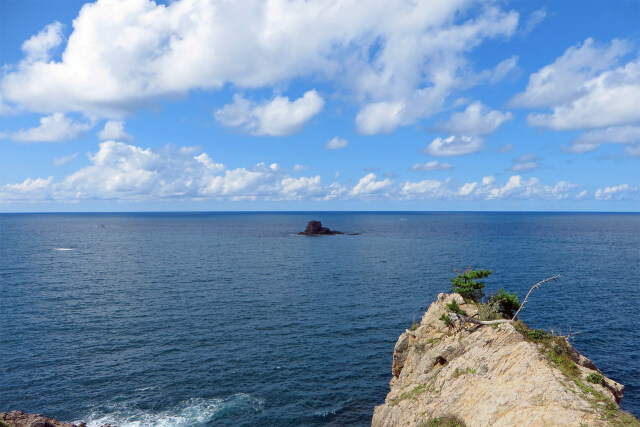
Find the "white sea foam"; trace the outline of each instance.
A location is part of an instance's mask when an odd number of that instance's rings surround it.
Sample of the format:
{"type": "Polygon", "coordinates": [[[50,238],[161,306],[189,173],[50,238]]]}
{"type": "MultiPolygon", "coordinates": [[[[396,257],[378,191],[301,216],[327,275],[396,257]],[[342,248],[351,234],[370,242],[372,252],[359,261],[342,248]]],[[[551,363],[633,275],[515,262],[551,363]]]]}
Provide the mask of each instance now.
{"type": "Polygon", "coordinates": [[[76,249],[72,248],[58,247],[57,247],[58,248],[54,248],[54,250],[59,251],[72,251],[76,249]]]}
{"type": "Polygon", "coordinates": [[[168,410],[157,412],[146,412],[139,409],[126,407],[114,408],[113,412],[107,413],[92,413],[83,420],[77,420],[72,423],[86,422],[88,427],[98,427],[106,424],[115,425],[119,427],[180,427],[205,425],[218,417],[223,417],[226,412],[235,414],[250,412],[257,413],[263,410],[264,401],[241,392],[225,399],[211,399],[193,398],[183,402],[168,410]]]}

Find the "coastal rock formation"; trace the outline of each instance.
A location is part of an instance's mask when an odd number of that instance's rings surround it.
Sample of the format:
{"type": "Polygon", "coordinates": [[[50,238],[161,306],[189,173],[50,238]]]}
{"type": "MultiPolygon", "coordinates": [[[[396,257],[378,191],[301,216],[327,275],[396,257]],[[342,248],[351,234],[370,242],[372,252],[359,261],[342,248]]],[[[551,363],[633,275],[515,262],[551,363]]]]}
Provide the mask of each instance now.
{"type": "Polygon", "coordinates": [[[621,422],[640,425],[632,415],[620,410],[618,405],[625,387],[605,377],[593,363],[570,346],[566,339],[530,330],[523,324],[504,323],[492,326],[483,326],[468,324],[464,327],[448,327],[440,317],[448,311],[446,305],[454,300],[471,316],[478,312],[475,305],[466,303],[459,294],[439,294],[437,301],[433,302],[415,330],[408,330],[400,336],[394,349],[390,390],[383,405],[375,407],[372,426],[426,426],[438,419],[455,419],[467,426],[554,426],[609,425],[621,422]]]}
{"type": "Polygon", "coordinates": [[[300,235],[314,236],[321,235],[333,235],[344,234],[343,232],[332,230],[326,227],[322,227],[322,223],[319,221],[310,221],[306,227],[305,231],[297,233],[300,235]]]}
{"type": "Polygon", "coordinates": [[[41,414],[31,414],[16,410],[14,411],[0,413],[0,426],[3,427],[7,426],[8,427],[85,427],[86,423],[81,423],[79,426],[71,423],[61,422],[55,419],[43,417],[41,414]]]}

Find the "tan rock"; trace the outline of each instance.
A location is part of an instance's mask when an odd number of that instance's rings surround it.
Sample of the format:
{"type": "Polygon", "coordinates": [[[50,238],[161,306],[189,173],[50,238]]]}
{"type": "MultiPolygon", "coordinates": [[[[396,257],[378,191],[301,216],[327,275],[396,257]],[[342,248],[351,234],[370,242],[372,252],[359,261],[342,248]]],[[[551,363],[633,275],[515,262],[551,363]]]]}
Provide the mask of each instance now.
{"type": "Polygon", "coordinates": [[[464,328],[449,328],[438,318],[447,312],[446,305],[455,299],[463,310],[471,317],[478,311],[474,305],[467,304],[459,294],[440,294],[422,318],[420,325],[415,331],[407,331],[399,337],[394,352],[390,390],[383,405],[375,407],[372,425],[378,427],[418,426],[432,418],[452,416],[463,420],[467,426],[591,426],[608,425],[621,414],[617,405],[622,397],[625,387],[603,376],[604,386],[584,381],[590,373],[602,374],[591,361],[566,344],[572,371],[566,374],[548,357],[542,344],[529,341],[509,323],[490,326],[468,325],[464,328]]]}

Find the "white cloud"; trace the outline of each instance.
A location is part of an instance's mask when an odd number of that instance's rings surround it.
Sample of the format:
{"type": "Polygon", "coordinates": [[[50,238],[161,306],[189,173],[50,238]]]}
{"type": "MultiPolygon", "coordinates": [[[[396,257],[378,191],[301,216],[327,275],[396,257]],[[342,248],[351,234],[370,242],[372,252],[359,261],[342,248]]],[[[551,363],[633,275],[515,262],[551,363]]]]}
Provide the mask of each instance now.
{"type": "Polygon", "coordinates": [[[631,124],[640,122],[640,109],[637,101],[640,97],[640,60],[612,70],[603,72],[596,77],[584,83],[580,97],[571,102],[553,107],[553,114],[543,114],[531,113],[527,118],[529,125],[537,127],[545,127],[555,130],[563,130],[586,129],[631,124]]]}
{"type": "Polygon", "coordinates": [[[8,202],[13,201],[25,201],[29,202],[46,199],[50,199],[51,187],[52,187],[53,177],[49,176],[47,179],[41,178],[32,179],[28,178],[21,183],[15,184],[7,184],[0,188],[0,199],[8,202]]]}
{"type": "Polygon", "coordinates": [[[453,165],[449,163],[441,163],[437,161],[432,161],[422,164],[418,163],[414,164],[409,170],[416,171],[444,171],[453,169],[453,165]]]}
{"type": "Polygon", "coordinates": [[[500,147],[498,151],[500,152],[498,153],[503,153],[511,151],[515,148],[514,147],[512,144],[508,143],[500,147]]]}
{"type": "Polygon", "coordinates": [[[612,127],[584,132],[575,139],[571,141],[571,145],[566,150],[577,153],[582,153],[592,151],[604,144],[613,143],[632,144],[626,148],[633,148],[635,143],[640,142],[640,126],[621,126],[617,127],[612,127]]]}
{"type": "Polygon", "coordinates": [[[544,67],[537,72],[531,75],[525,92],[517,95],[511,100],[510,104],[515,107],[526,107],[530,108],[543,107],[553,107],[563,104],[572,102],[584,96],[588,91],[585,85],[600,72],[616,65],[622,56],[631,51],[631,45],[626,41],[615,39],[608,45],[597,44],[593,39],[589,38],[580,45],[571,47],[553,63],[544,67]]]}
{"type": "MultiPolygon", "coordinates": [[[[113,141],[101,142],[98,152],[89,155],[90,165],[73,172],[58,182],[53,182],[53,177],[29,179],[17,184],[8,184],[0,188],[0,202],[15,202],[99,200],[133,201],[181,199],[196,200],[321,200],[342,199],[365,200],[382,199],[389,200],[440,199],[563,199],[569,197],[576,185],[561,181],[554,185],[544,185],[537,177],[526,180],[517,175],[510,177],[506,183],[500,183],[492,176],[458,186],[452,179],[397,182],[390,178],[378,179],[374,173],[368,173],[351,187],[335,182],[326,186],[319,175],[311,176],[293,177],[277,164],[260,163],[250,168],[225,169],[224,165],[217,163],[206,153],[197,151],[193,147],[150,149],[113,141]]],[[[626,191],[636,191],[626,185],[600,190],[598,198],[616,197],[626,191]]]]}
{"type": "Polygon", "coordinates": [[[49,116],[40,118],[40,125],[34,128],[24,129],[8,134],[8,137],[15,141],[24,142],[58,142],[75,139],[81,137],[85,132],[93,127],[93,123],[77,123],[62,113],[55,113],[49,116]]]}
{"type": "Polygon", "coordinates": [[[636,144],[631,144],[627,145],[623,151],[624,151],[624,153],[632,157],[640,157],[640,143],[634,143],[636,144]]]}
{"type": "Polygon", "coordinates": [[[385,179],[377,182],[375,173],[370,173],[359,180],[358,184],[353,187],[350,192],[350,196],[357,198],[372,198],[376,196],[386,196],[394,183],[389,179],[385,179]]]}
{"type": "Polygon", "coordinates": [[[54,166],[61,166],[66,164],[70,162],[75,159],[78,155],[78,152],[68,156],[63,156],[56,158],[52,162],[54,166]]]}
{"type": "Polygon", "coordinates": [[[503,113],[499,111],[490,109],[477,100],[468,106],[465,111],[452,114],[448,121],[443,123],[438,123],[433,126],[432,130],[438,132],[445,132],[460,135],[488,135],[493,133],[505,122],[513,119],[513,115],[509,112],[503,113]]]}
{"type": "Polygon", "coordinates": [[[595,193],[595,199],[600,200],[621,200],[625,198],[629,198],[635,195],[638,190],[638,188],[630,186],[629,184],[623,184],[618,186],[614,186],[597,189],[595,193]]]}
{"type": "Polygon", "coordinates": [[[524,34],[527,34],[531,32],[547,17],[547,13],[546,8],[543,8],[536,10],[530,14],[524,26],[523,31],[524,34]]]}
{"type": "Polygon", "coordinates": [[[513,159],[513,165],[507,170],[515,172],[526,172],[534,170],[540,168],[539,159],[533,154],[529,153],[518,157],[513,159]]]}
{"type": "Polygon", "coordinates": [[[512,175],[505,184],[499,184],[493,176],[488,176],[479,181],[470,182],[458,187],[450,178],[443,181],[435,180],[425,180],[418,182],[407,182],[402,186],[401,194],[404,199],[477,199],[490,200],[513,199],[535,199],[556,200],[568,198],[571,191],[578,186],[562,181],[553,186],[545,185],[537,178],[532,178],[525,180],[519,175],[512,175]]]}
{"type": "Polygon", "coordinates": [[[509,168],[510,171],[517,172],[525,172],[534,170],[538,168],[539,168],[539,164],[536,162],[526,162],[524,163],[516,163],[509,168]]]}
{"type": "Polygon", "coordinates": [[[502,61],[496,66],[491,74],[489,79],[490,83],[495,83],[501,80],[510,74],[518,69],[517,64],[518,60],[518,56],[513,56],[502,61]]]}
{"type": "Polygon", "coordinates": [[[440,157],[457,156],[475,153],[483,149],[484,145],[484,141],[482,138],[474,136],[451,136],[444,139],[439,137],[435,139],[426,147],[421,150],[424,154],[440,157]]]}
{"type": "Polygon", "coordinates": [[[60,45],[63,41],[62,34],[63,25],[57,21],[48,25],[38,33],[27,40],[22,45],[22,49],[25,53],[26,56],[25,61],[30,63],[35,62],[49,62],[51,50],[60,45]]]}
{"type": "MultiPolygon", "coordinates": [[[[310,78],[333,85],[339,91],[346,91],[361,107],[358,128],[363,133],[384,132],[437,112],[452,91],[468,87],[473,70],[466,55],[485,40],[510,36],[516,31],[519,15],[514,11],[504,11],[500,2],[461,1],[430,2],[370,0],[365,8],[358,0],[333,1],[268,0],[261,2],[216,2],[201,0],[177,0],[165,4],[147,0],[99,0],[82,6],[59,61],[50,61],[47,52],[59,42],[55,37],[35,36],[39,41],[26,49],[31,61],[21,61],[2,78],[0,88],[4,101],[25,109],[44,113],[78,111],[109,118],[120,118],[163,97],[186,93],[193,89],[216,90],[228,85],[246,90],[267,87],[280,87],[297,78],[310,78]],[[377,112],[373,106],[381,102],[407,107],[377,130],[368,116],[377,112]],[[469,10],[479,11],[470,19],[469,10]]],[[[53,27],[41,34],[57,34],[53,27]]]]}
{"type": "Polygon", "coordinates": [[[125,132],[124,127],[125,121],[117,121],[111,120],[106,122],[104,128],[98,134],[99,140],[109,140],[128,141],[132,141],[133,137],[125,132]]]}
{"type": "Polygon", "coordinates": [[[215,111],[214,116],[219,123],[226,127],[237,128],[254,135],[263,136],[280,136],[289,135],[300,131],[305,123],[321,111],[324,105],[324,101],[315,90],[310,90],[294,101],[290,101],[287,97],[277,96],[271,101],[258,104],[245,99],[239,95],[234,95],[234,103],[225,105],[222,109],[215,111]]]}
{"type": "Polygon", "coordinates": [[[332,150],[336,150],[341,149],[347,146],[349,142],[345,139],[337,137],[334,137],[326,143],[325,148],[325,149],[332,150]]]}
{"type": "Polygon", "coordinates": [[[406,106],[404,102],[388,102],[387,101],[367,104],[356,116],[356,125],[360,133],[367,135],[373,135],[383,133],[392,133],[399,125],[408,124],[412,120],[405,120],[405,108],[406,106]]]}

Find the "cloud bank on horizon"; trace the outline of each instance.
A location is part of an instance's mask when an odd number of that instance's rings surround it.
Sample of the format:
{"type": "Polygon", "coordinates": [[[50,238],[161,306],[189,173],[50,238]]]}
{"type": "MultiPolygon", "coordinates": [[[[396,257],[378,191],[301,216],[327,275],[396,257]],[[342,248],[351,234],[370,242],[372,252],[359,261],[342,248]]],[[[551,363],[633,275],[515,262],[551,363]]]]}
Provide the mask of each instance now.
{"type": "Polygon", "coordinates": [[[625,209],[637,209],[639,180],[634,165],[640,158],[640,60],[636,34],[618,34],[599,40],[577,27],[569,43],[533,55],[530,46],[547,46],[533,38],[558,11],[496,1],[457,0],[445,2],[369,1],[366,8],[356,0],[274,0],[260,1],[174,0],[165,4],[147,0],[100,0],[82,5],[71,23],[51,13],[50,22],[14,46],[18,60],[6,61],[0,76],[0,139],[5,151],[0,200],[7,204],[69,202],[161,200],[256,201],[308,200],[332,202],[339,200],[404,202],[431,200],[563,200],[568,210],[583,200],[626,202],[625,209]],[[207,122],[193,120],[192,140],[178,143],[153,131],[154,122],[182,123],[200,115],[198,108],[208,110],[207,122]],[[37,172],[39,163],[24,154],[46,157],[51,173],[25,176],[24,169],[37,172]],[[600,181],[573,169],[574,158],[581,168],[601,168],[600,181]],[[362,173],[361,162],[389,171],[385,174],[362,173]],[[212,161],[217,152],[226,152],[233,166],[212,161]],[[277,161],[249,161],[253,150],[277,161]],[[19,171],[8,166],[19,160],[33,165],[19,171]],[[317,139],[302,151],[292,147],[317,139]],[[292,144],[268,151],[267,144],[292,144]],[[177,114],[170,105],[188,105],[177,114]],[[60,148],[71,144],[73,154],[60,148]],[[409,179],[396,174],[409,170],[409,179]],[[534,172],[542,177],[524,177],[534,172]]]}

